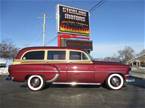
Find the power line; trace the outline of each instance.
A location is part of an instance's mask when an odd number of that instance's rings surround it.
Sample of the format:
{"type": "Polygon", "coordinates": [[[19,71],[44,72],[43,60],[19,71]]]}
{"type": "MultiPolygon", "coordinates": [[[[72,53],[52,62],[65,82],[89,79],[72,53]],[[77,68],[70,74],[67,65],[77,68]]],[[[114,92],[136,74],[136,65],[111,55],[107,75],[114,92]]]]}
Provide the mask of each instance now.
{"type": "Polygon", "coordinates": [[[58,36],[56,36],[54,37],[47,42],[49,43],[55,40],[55,38],[56,40],[58,36]]]}
{"type": "Polygon", "coordinates": [[[89,12],[93,12],[96,8],[98,8],[104,4],[105,0],[101,0],[96,3],[98,4],[96,4],[91,8],[90,8],[89,12]]]}
{"type": "Polygon", "coordinates": [[[98,6],[97,8],[101,7],[105,2],[105,0],[103,0],[98,6]]]}
{"type": "Polygon", "coordinates": [[[89,11],[91,12],[103,1],[101,0],[96,3],[98,4],[96,4],[92,7],[91,8],[89,11]]]}

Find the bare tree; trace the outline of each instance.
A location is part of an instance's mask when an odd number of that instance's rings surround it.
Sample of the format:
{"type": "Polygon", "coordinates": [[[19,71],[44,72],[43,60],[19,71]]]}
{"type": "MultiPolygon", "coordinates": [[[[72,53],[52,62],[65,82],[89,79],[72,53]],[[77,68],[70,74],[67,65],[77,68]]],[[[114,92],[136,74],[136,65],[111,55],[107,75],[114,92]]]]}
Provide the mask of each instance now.
{"type": "Polygon", "coordinates": [[[120,62],[120,59],[117,57],[114,56],[110,57],[106,57],[105,56],[104,61],[116,62],[120,62]]]}
{"type": "Polygon", "coordinates": [[[0,44],[0,56],[1,58],[10,59],[15,57],[18,51],[18,47],[17,49],[14,44],[12,42],[6,41],[2,41],[0,44]]]}
{"type": "Polygon", "coordinates": [[[134,57],[134,50],[130,47],[126,47],[122,50],[119,50],[118,52],[119,56],[118,56],[120,60],[124,63],[126,63],[126,62],[134,57]]]}
{"type": "Polygon", "coordinates": [[[140,55],[145,54],[145,49],[144,49],[137,55],[140,55]]]}

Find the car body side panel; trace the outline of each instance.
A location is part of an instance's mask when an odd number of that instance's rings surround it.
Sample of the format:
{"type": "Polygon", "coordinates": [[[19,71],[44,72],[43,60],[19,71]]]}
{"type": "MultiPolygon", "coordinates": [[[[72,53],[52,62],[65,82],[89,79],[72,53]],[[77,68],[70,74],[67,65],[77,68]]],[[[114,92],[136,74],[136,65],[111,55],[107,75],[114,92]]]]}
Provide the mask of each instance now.
{"type": "Polygon", "coordinates": [[[102,83],[107,79],[110,74],[118,73],[119,74],[124,75],[122,76],[126,79],[125,75],[128,75],[129,73],[129,67],[128,66],[118,65],[115,66],[111,65],[101,65],[95,64],[95,71],[96,69],[95,78],[96,82],[102,83]]]}
{"type": "Polygon", "coordinates": [[[68,78],[70,82],[80,82],[87,83],[91,82],[91,83],[95,81],[95,70],[94,65],[89,63],[90,64],[75,63],[69,63],[68,66],[68,73],[67,71],[68,75],[68,78]]]}
{"type": "Polygon", "coordinates": [[[36,74],[38,75],[42,75],[46,81],[47,80],[52,79],[55,75],[57,71],[58,70],[54,67],[50,65],[47,65],[47,70],[48,70],[50,71],[46,71],[44,67],[46,65],[42,64],[21,64],[19,65],[12,65],[9,67],[9,71],[12,77],[14,77],[14,80],[17,81],[23,81],[27,80],[25,79],[27,76],[36,74]],[[49,72],[49,76],[48,74],[49,72]]]}
{"type": "MultiPolygon", "coordinates": [[[[44,63],[44,71],[46,72],[45,75],[47,77],[50,75],[51,70],[52,69],[48,67],[51,66],[55,68],[54,72],[53,70],[54,75],[59,74],[59,76],[57,80],[55,81],[60,82],[67,82],[68,78],[67,80],[67,64],[65,63],[53,63],[55,64],[51,63],[53,64],[46,63],[45,65],[44,63]]],[[[54,77],[54,76],[53,75],[53,77],[54,77]]],[[[49,78],[47,78],[47,79],[48,79],[49,78]]]]}

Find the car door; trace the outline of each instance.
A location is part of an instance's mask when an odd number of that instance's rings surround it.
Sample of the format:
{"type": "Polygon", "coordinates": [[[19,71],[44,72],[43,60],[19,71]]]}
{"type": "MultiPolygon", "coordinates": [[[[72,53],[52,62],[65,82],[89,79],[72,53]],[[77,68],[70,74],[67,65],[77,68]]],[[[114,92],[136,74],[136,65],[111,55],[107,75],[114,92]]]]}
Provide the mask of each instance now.
{"type": "Polygon", "coordinates": [[[74,82],[85,83],[94,82],[95,78],[95,68],[89,57],[88,57],[86,53],[79,51],[70,51],[69,54],[69,59],[68,70],[67,74],[68,72],[68,78],[70,82],[74,82]]]}
{"type": "Polygon", "coordinates": [[[57,82],[66,82],[67,80],[67,72],[66,74],[67,70],[66,55],[66,51],[64,50],[48,50],[47,53],[47,62],[44,66],[44,70],[47,72],[47,76],[51,77],[52,78],[57,74],[59,74],[59,76],[56,81],[57,82]],[[53,66],[53,70],[52,68],[53,66]]]}

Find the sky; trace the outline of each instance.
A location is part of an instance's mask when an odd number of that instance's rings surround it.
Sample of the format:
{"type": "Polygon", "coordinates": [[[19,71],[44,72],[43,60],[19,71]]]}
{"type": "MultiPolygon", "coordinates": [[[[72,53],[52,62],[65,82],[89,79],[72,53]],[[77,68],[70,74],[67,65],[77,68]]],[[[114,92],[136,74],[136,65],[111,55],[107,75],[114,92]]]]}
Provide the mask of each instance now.
{"type": "MultiPolygon", "coordinates": [[[[105,0],[104,4],[96,9],[90,13],[90,29],[91,31],[90,38],[93,42],[93,50],[91,53],[92,56],[96,58],[102,58],[110,56],[117,56],[117,50],[121,50],[127,46],[131,47],[138,53],[145,48],[145,24],[144,20],[145,10],[145,0],[105,0]]],[[[46,33],[45,44],[48,46],[57,46],[57,38],[55,38],[57,35],[57,30],[56,9],[56,5],[61,4],[70,6],[87,10],[89,10],[100,0],[0,0],[0,41],[4,40],[13,42],[16,46],[16,47],[20,48],[32,46],[38,46],[42,45],[42,24],[43,20],[42,17],[45,12],[47,16],[46,23],[46,33]]]]}

